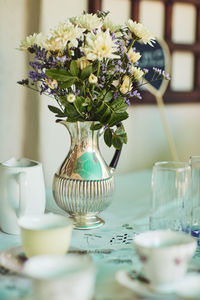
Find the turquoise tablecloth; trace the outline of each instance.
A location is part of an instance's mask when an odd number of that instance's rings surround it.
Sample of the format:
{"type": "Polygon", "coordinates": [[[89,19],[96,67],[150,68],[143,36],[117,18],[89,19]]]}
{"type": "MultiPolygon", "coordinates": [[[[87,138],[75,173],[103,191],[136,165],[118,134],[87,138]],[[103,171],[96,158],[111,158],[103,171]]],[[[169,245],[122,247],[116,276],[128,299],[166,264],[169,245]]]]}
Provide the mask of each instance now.
{"type": "MultiPolygon", "coordinates": [[[[148,229],[148,218],[150,206],[151,192],[151,171],[148,170],[124,175],[116,177],[116,188],[112,203],[109,208],[99,215],[106,221],[104,226],[98,229],[86,231],[82,230],[74,230],[72,235],[71,248],[88,251],[91,255],[97,270],[96,285],[95,300],[115,300],[119,299],[124,300],[133,299],[137,299],[128,289],[124,288],[117,283],[115,279],[115,274],[118,269],[129,269],[133,268],[136,270],[140,268],[140,264],[134,251],[132,245],[133,238],[137,233],[148,229]]],[[[26,294],[26,287],[28,290],[28,285],[22,283],[14,279],[10,280],[8,276],[0,274],[0,300],[17,299],[21,296],[26,294]]],[[[6,234],[0,232],[0,251],[4,250],[8,248],[20,245],[20,237],[6,234]]],[[[47,207],[48,211],[58,212],[63,213],[54,203],[51,190],[47,190],[47,207]]]]}

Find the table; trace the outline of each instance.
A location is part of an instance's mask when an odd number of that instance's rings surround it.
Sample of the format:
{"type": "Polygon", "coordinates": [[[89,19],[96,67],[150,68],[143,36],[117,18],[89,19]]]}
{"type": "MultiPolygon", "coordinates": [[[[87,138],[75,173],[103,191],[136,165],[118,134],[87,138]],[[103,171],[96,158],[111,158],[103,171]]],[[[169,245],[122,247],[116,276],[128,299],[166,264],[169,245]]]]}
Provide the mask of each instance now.
{"type": "MultiPolygon", "coordinates": [[[[132,242],[134,235],[148,229],[150,203],[151,197],[151,171],[147,170],[123,175],[116,177],[116,188],[112,203],[109,208],[99,215],[106,221],[104,226],[98,229],[92,230],[73,230],[71,245],[72,248],[88,251],[91,255],[97,270],[95,300],[123,300],[138,299],[131,291],[118,284],[115,279],[115,274],[118,269],[130,269],[134,267],[135,271],[140,268],[140,263],[136,255],[132,246],[132,242]]],[[[6,276],[1,274],[0,277],[0,300],[23,299],[23,295],[26,295],[26,287],[19,282],[11,281],[6,276]]],[[[20,236],[9,235],[0,232],[0,251],[16,246],[20,245],[20,236]]],[[[64,213],[56,205],[53,199],[51,190],[47,190],[47,207],[48,211],[64,213]]]]}

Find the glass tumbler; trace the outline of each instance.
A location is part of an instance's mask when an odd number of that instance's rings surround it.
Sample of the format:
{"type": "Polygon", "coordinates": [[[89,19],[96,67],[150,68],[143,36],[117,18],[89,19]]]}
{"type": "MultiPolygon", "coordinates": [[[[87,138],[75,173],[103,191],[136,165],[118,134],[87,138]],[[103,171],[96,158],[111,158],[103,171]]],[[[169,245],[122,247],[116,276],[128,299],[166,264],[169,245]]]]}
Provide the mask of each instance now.
{"type": "Polygon", "coordinates": [[[191,156],[190,159],[190,164],[192,172],[192,187],[191,191],[192,205],[192,224],[191,233],[194,237],[198,238],[198,246],[200,246],[200,156],[191,156]]]}
{"type": "Polygon", "coordinates": [[[191,178],[191,169],[188,163],[182,162],[158,162],[154,164],[152,172],[152,201],[151,205],[150,226],[150,230],[165,229],[169,229],[177,231],[182,231],[190,233],[191,227],[191,219],[192,203],[190,200],[191,178]]]}

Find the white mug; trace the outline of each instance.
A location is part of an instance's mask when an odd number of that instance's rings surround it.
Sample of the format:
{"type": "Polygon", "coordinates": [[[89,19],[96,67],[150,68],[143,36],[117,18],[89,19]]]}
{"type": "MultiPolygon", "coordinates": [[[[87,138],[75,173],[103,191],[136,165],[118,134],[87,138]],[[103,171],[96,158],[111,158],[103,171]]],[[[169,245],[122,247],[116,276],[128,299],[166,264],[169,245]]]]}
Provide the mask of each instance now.
{"type": "Polygon", "coordinates": [[[19,234],[20,232],[17,220],[20,217],[24,215],[43,214],[45,209],[45,188],[42,167],[41,163],[25,158],[21,158],[17,160],[16,158],[12,158],[0,164],[0,226],[3,231],[10,234],[19,234]]]}

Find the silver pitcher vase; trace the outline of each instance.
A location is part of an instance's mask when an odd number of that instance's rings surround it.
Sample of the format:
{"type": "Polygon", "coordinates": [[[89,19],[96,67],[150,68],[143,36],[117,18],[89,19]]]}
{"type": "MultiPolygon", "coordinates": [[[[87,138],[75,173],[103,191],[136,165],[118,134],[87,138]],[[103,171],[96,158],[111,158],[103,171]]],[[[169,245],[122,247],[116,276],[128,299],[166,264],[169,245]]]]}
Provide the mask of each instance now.
{"type": "Polygon", "coordinates": [[[112,173],[118,162],[120,154],[120,150],[116,150],[110,166],[107,166],[99,150],[99,130],[92,131],[90,128],[92,121],[78,122],[67,122],[59,119],[58,122],[64,125],[68,129],[71,139],[71,146],[68,154],[58,171],[54,176],[53,183],[53,192],[54,198],[58,206],[69,214],[74,220],[75,229],[90,229],[98,227],[104,224],[103,220],[97,216],[99,212],[103,211],[111,202],[114,189],[114,179],[112,173]]]}

